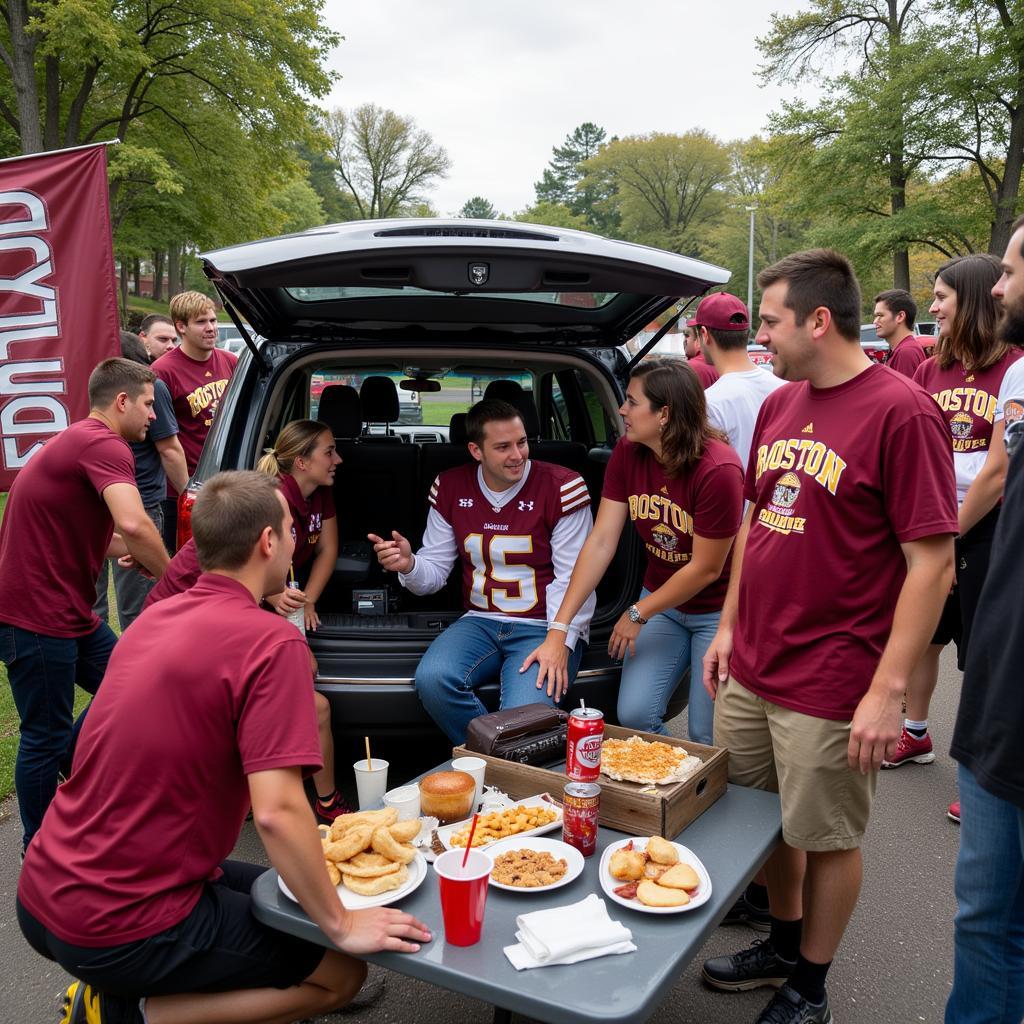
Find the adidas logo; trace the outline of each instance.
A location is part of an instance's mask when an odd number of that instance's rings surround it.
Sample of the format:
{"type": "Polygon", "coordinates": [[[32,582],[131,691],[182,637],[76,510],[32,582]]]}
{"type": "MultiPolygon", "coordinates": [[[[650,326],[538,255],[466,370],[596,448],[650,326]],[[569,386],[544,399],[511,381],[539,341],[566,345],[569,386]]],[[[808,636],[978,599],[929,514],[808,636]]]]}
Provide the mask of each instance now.
{"type": "Polygon", "coordinates": [[[813,422],[809,422],[801,431],[802,433],[809,434],[814,432],[813,422]]]}

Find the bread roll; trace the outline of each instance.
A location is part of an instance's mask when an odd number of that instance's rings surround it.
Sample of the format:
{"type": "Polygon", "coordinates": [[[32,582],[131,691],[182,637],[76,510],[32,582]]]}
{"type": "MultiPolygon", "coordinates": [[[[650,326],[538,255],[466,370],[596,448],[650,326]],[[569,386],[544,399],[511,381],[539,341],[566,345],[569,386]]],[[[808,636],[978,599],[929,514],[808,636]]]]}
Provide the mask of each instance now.
{"type": "Polygon", "coordinates": [[[456,771],[444,771],[430,774],[419,782],[421,814],[437,817],[440,822],[450,822],[463,819],[471,815],[475,786],[475,782],[472,776],[464,772],[456,771]]]}

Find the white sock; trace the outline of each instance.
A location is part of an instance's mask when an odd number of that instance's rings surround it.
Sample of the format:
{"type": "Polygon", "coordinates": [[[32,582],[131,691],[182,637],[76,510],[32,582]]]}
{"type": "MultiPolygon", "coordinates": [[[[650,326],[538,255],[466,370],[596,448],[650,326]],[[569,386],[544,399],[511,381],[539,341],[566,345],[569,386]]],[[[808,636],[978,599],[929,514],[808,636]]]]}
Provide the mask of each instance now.
{"type": "Polygon", "coordinates": [[[148,1024],[148,1019],[146,1015],[145,1005],[146,1003],[146,998],[139,999],[139,1012],[141,1016],[143,1024],[148,1024]]]}
{"type": "Polygon", "coordinates": [[[927,733],[928,725],[928,718],[920,721],[905,719],[904,723],[904,727],[909,731],[916,735],[920,738],[927,733]]]}

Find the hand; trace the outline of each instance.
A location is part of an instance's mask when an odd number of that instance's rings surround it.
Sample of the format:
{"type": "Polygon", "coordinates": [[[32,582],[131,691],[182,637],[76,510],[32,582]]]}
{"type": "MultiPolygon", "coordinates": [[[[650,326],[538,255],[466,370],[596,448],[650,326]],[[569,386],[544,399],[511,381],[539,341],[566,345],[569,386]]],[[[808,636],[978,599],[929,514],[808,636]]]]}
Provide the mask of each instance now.
{"type": "Polygon", "coordinates": [[[304,612],[306,630],[316,631],[320,623],[320,619],[316,609],[315,604],[311,602],[307,602],[304,612]]]}
{"type": "Polygon", "coordinates": [[[406,913],[394,909],[382,907],[348,912],[343,933],[334,940],[340,950],[359,956],[381,951],[416,952],[420,949],[418,942],[429,942],[432,937],[428,929],[421,921],[406,913]]]}
{"type": "Polygon", "coordinates": [[[729,664],[733,648],[733,636],[732,631],[720,627],[712,641],[703,659],[703,685],[713,701],[716,697],[719,686],[723,685],[727,682],[729,675],[729,664]]]}
{"type": "Polygon", "coordinates": [[[569,683],[567,668],[569,651],[564,642],[564,635],[558,630],[546,637],[546,640],[529,654],[519,669],[520,673],[525,672],[535,661],[539,666],[537,685],[538,690],[547,683],[547,695],[557,702],[568,689],[569,683]]]}
{"type": "Polygon", "coordinates": [[[271,605],[277,613],[283,616],[287,616],[297,610],[304,607],[306,603],[306,597],[304,592],[296,588],[287,588],[275,595],[271,595],[266,598],[267,603],[271,605]]]}
{"type": "Polygon", "coordinates": [[[858,770],[866,776],[871,770],[880,770],[882,761],[895,753],[901,729],[901,706],[900,693],[894,690],[881,691],[873,686],[860,701],[853,717],[848,750],[848,763],[851,770],[858,770]]]}
{"type": "Polygon", "coordinates": [[[608,647],[609,656],[617,660],[623,660],[628,649],[630,656],[635,656],[635,642],[643,626],[630,620],[628,613],[624,612],[616,624],[609,640],[608,647]]]}
{"type": "Polygon", "coordinates": [[[154,575],[141,563],[136,560],[131,554],[127,554],[118,558],[117,562],[119,566],[126,570],[133,569],[145,578],[151,580],[155,579],[154,575]]]}
{"type": "Polygon", "coordinates": [[[396,531],[392,531],[392,540],[386,540],[375,534],[367,534],[368,538],[373,544],[379,562],[385,570],[405,574],[411,571],[414,565],[410,542],[396,531]]]}

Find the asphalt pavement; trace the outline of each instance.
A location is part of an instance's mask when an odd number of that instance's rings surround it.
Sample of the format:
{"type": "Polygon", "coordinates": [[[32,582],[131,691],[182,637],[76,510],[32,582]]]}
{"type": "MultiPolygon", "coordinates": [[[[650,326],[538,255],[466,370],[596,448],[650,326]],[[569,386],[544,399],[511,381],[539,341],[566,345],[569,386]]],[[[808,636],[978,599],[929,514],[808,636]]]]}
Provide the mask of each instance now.
{"type": "MultiPolygon", "coordinates": [[[[910,765],[882,774],[865,848],[865,878],[860,902],[827,981],[836,1024],[941,1023],[952,976],[953,873],[958,843],[958,827],[945,817],[946,806],[955,794],[955,764],[947,755],[961,679],[950,651],[945,653],[932,710],[932,731],[938,753],[931,766],[910,765]]],[[[14,911],[20,830],[14,799],[0,806],[0,892],[0,1017],[2,1024],[55,1024],[59,996],[70,980],[60,968],[38,957],[21,937],[14,911]]],[[[754,1021],[771,994],[766,990],[729,995],[708,990],[698,979],[702,959],[734,951],[761,936],[742,928],[719,929],[650,1020],[655,1024],[730,1024],[754,1021]]],[[[490,1024],[493,1011],[486,1004],[371,966],[371,976],[386,976],[385,994],[375,1005],[357,1012],[318,1018],[317,1023],[416,1024],[490,1024]]],[[[268,862],[251,823],[242,833],[234,856],[260,863],[268,862]]],[[[683,735],[685,717],[672,722],[672,732],[683,735]]]]}

